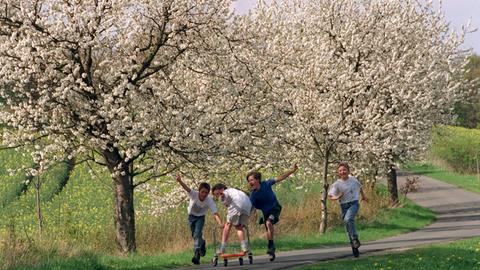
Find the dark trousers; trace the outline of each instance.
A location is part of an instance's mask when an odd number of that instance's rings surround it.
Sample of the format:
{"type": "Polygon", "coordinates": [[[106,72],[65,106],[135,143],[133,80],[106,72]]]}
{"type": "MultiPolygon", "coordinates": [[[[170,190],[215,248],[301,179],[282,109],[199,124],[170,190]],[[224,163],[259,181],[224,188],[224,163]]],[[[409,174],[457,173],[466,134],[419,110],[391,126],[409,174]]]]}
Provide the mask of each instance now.
{"type": "Polygon", "coordinates": [[[190,227],[193,239],[194,239],[194,251],[200,250],[200,248],[202,245],[204,241],[202,234],[205,221],[205,216],[199,216],[189,215],[188,220],[190,227]]]}

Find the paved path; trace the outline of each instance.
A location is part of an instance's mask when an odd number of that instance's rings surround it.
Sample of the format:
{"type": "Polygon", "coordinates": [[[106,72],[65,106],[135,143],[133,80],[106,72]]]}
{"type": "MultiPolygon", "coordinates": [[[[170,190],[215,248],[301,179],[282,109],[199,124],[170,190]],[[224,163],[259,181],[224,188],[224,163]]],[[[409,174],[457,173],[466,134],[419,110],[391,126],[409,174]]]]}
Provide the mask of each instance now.
{"type": "MultiPolygon", "coordinates": [[[[378,252],[408,249],[419,245],[451,241],[480,235],[480,194],[465,191],[451,185],[426,177],[420,177],[420,187],[418,191],[407,196],[412,200],[423,207],[431,208],[437,215],[437,221],[424,228],[413,232],[362,244],[360,257],[378,252]]],[[[237,260],[229,261],[229,266],[225,268],[221,260],[216,268],[209,264],[184,268],[181,269],[288,269],[297,266],[321,261],[348,257],[352,257],[350,246],[339,246],[283,252],[278,252],[275,262],[269,262],[267,256],[254,256],[254,264],[249,266],[247,260],[245,265],[240,267],[237,260]]],[[[399,184],[405,180],[406,176],[400,176],[399,184]]]]}

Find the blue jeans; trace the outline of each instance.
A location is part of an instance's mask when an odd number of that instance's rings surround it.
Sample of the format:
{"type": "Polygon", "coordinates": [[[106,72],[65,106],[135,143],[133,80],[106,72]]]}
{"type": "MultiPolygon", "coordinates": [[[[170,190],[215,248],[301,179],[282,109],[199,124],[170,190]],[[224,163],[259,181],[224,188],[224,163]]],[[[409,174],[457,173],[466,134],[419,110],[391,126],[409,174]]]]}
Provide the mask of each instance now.
{"type": "Polygon", "coordinates": [[[353,201],[341,204],[342,218],[345,225],[346,231],[350,241],[351,243],[353,239],[358,239],[358,235],[356,231],[355,226],[354,220],[357,213],[359,209],[359,205],[358,200],[354,200],[356,201],[353,201]]]}
{"type": "Polygon", "coordinates": [[[205,221],[205,216],[199,216],[189,215],[188,220],[190,227],[193,239],[194,239],[194,251],[199,251],[204,241],[202,237],[202,233],[205,221]]]}

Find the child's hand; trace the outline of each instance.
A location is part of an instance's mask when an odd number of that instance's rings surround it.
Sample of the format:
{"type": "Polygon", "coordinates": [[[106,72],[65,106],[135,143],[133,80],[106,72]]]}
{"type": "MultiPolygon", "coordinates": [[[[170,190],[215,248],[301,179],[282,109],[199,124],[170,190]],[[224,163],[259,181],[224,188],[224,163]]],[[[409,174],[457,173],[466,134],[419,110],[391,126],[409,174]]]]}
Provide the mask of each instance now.
{"type": "Polygon", "coordinates": [[[179,175],[176,176],[176,181],[180,183],[182,180],[181,181],[181,176],[179,175]]]}
{"type": "Polygon", "coordinates": [[[340,199],[343,195],[343,193],[341,192],[336,195],[329,195],[330,199],[335,200],[336,200],[340,199]]]}
{"type": "Polygon", "coordinates": [[[366,197],[362,197],[361,200],[363,202],[368,203],[369,202],[367,198],[366,197]]]}

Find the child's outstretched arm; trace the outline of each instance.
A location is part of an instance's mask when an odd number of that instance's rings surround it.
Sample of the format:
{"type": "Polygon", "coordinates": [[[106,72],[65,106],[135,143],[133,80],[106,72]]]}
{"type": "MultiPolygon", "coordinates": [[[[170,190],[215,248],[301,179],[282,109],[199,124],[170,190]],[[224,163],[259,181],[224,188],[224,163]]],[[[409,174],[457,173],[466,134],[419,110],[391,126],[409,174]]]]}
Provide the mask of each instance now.
{"type": "Polygon", "coordinates": [[[191,192],[191,190],[182,180],[180,175],[177,175],[176,177],[176,181],[181,185],[183,189],[189,193],[191,192]]]}
{"type": "Polygon", "coordinates": [[[223,224],[221,219],[218,213],[215,213],[213,214],[214,218],[219,226],[219,227],[223,227],[223,224]]]}
{"type": "Polygon", "coordinates": [[[284,180],[290,176],[291,174],[295,173],[298,169],[298,168],[297,164],[294,164],[293,168],[290,170],[279,176],[274,179],[276,179],[276,183],[278,183],[284,180]]]}

